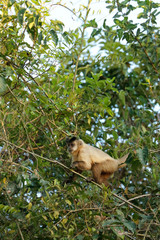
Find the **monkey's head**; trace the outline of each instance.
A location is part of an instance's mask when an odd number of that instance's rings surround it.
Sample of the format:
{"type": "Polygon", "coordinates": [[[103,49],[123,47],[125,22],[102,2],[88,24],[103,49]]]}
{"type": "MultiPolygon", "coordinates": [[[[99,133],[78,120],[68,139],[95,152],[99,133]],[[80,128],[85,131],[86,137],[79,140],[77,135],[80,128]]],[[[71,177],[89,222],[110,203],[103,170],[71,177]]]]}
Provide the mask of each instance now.
{"type": "Polygon", "coordinates": [[[83,140],[79,139],[75,138],[77,137],[73,137],[69,139],[66,139],[67,145],[68,150],[70,154],[74,154],[75,153],[81,148],[84,143],[83,140]]]}

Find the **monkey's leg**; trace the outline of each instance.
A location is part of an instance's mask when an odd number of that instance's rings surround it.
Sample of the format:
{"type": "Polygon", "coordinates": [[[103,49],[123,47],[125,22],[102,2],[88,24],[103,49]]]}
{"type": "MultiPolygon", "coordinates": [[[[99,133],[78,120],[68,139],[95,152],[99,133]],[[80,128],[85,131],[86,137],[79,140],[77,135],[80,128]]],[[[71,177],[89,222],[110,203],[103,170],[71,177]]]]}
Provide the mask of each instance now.
{"type": "Polygon", "coordinates": [[[113,174],[111,173],[103,173],[102,171],[100,178],[101,183],[104,183],[105,186],[110,186],[110,185],[107,180],[109,178],[111,178],[109,177],[113,174]]]}
{"type": "Polygon", "coordinates": [[[102,167],[100,163],[97,163],[92,166],[92,171],[93,177],[96,182],[100,184],[103,183],[101,181],[101,177],[102,167]]]}
{"type": "Polygon", "coordinates": [[[106,171],[105,166],[106,163],[97,163],[99,164],[94,164],[92,168],[93,177],[96,182],[100,184],[104,183],[106,187],[107,186],[109,185],[107,181],[106,180],[113,174],[111,173],[106,171]]]}

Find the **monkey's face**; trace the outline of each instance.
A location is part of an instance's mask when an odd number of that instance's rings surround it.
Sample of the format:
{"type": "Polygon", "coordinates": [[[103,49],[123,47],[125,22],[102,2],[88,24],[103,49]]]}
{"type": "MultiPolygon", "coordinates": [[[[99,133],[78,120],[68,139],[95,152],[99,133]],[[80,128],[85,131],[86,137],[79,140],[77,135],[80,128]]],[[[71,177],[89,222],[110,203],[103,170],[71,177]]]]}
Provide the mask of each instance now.
{"type": "Polygon", "coordinates": [[[70,154],[72,154],[76,151],[78,150],[78,145],[76,141],[72,142],[69,142],[68,145],[68,150],[70,154]]]}

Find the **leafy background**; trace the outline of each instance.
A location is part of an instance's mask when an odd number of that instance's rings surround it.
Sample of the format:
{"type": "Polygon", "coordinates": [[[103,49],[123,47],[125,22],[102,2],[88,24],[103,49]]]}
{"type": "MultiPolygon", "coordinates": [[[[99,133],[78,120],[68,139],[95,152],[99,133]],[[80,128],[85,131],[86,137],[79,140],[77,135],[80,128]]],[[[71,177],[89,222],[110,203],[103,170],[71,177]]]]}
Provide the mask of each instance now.
{"type": "Polygon", "coordinates": [[[75,30],[65,30],[65,25],[59,20],[49,19],[48,1],[31,0],[27,1],[3,0],[0,4],[0,120],[0,239],[63,239],[110,239],[153,239],[158,240],[160,236],[160,174],[160,159],[159,136],[160,74],[159,66],[160,52],[160,31],[158,19],[160,11],[160,4],[150,0],[118,1],[106,1],[106,6],[113,15],[114,25],[109,27],[106,19],[100,27],[90,12],[92,1],[90,0],[77,11],[71,9],[57,1],[56,5],[66,8],[83,23],[75,30]],[[73,171],[70,167],[70,157],[66,150],[65,138],[72,135],[76,135],[82,138],[85,142],[103,149],[116,158],[130,152],[131,156],[128,160],[127,168],[118,172],[110,180],[113,190],[86,181],[86,177],[90,176],[90,172],[85,172],[77,177],[75,181],[67,184],[66,181],[73,171]],[[136,19],[131,20],[130,16],[137,9],[141,10],[136,19]],[[95,45],[99,51],[95,52],[95,45]]]}

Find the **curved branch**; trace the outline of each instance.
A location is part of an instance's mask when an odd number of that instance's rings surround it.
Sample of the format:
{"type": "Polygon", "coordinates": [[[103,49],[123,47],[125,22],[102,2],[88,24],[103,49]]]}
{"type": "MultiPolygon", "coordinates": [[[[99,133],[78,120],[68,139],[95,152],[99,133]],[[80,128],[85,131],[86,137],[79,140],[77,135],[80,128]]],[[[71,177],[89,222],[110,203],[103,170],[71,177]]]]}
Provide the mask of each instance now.
{"type": "Polygon", "coordinates": [[[52,4],[51,7],[54,6],[58,6],[63,7],[69,11],[73,14],[78,18],[78,16],[68,7],[59,3],[55,4],[52,4]]]}

